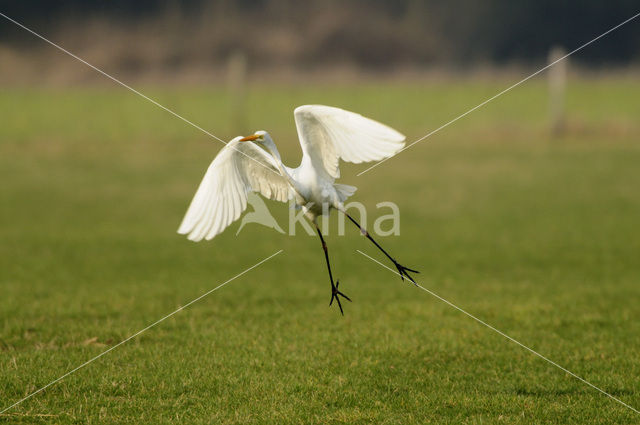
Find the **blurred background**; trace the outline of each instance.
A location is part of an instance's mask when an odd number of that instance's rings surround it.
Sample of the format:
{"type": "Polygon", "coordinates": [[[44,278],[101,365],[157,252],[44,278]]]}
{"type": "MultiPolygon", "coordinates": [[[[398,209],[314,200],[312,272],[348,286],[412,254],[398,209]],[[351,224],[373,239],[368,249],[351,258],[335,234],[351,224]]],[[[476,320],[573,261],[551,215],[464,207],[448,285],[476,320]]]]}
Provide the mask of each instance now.
{"type": "MultiPolygon", "coordinates": [[[[251,223],[236,237],[237,222],[212,241],[193,244],[175,232],[205,171],[222,144],[0,17],[0,359],[0,400],[17,400],[280,249],[285,252],[9,412],[8,421],[61,423],[525,423],[634,423],[636,415],[399,279],[355,251],[359,249],[384,262],[356,230],[338,238],[334,214],[327,240],[335,277],[354,302],[345,306],[345,317],[328,305],[329,287],[320,241],[300,231],[293,238],[251,223]]],[[[341,182],[359,187],[354,199],[366,205],[371,226],[380,201],[393,201],[401,210],[401,234],[378,239],[401,263],[421,271],[418,282],[634,406],[640,405],[640,166],[640,17],[361,176],[368,164],[343,164],[341,182]]],[[[190,1],[0,0],[1,11],[224,140],[260,129],[270,131],[287,165],[296,166],[301,157],[292,112],[298,104],[321,103],[350,109],[399,129],[411,143],[640,11],[637,0],[552,0],[190,1]]],[[[287,230],[287,207],[267,202],[279,225],[287,230]]]]}
{"type": "MultiPolygon", "coordinates": [[[[212,82],[223,77],[230,57],[239,54],[246,57],[250,74],[255,77],[268,76],[276,78],[381,75],[390,76],[411,73],[471,72],[481,69],[536,66],[545,62],[551,48],[556,46],[571,50],[636,13],[638,4],[633,0],[598,1],[506,0],[475,1],[471,0],[350,0],[346,1],[330,0],[264,0],[112,1],[82,0],[22,1],[1,0],[0,10],[49,37],[99,67],[122,76],[170,81],[212,82]]],[[[73,83],[103,78],[74,63],[21,29],[5,21],[0,27],[0,82],[28,81],[73,83]]],[[[640,60],[640,26],[631,23],[594,44],[574,59],[581,68],[598,70],[631,67],[640,60]]]]}

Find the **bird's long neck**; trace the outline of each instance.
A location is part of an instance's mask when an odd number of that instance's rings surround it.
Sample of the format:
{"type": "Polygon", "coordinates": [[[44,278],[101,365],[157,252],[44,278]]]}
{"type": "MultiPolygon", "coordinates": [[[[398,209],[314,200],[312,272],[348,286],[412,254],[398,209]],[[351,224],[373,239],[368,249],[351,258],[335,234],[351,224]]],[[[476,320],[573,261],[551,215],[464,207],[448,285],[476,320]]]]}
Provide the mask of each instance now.
{"type": "Polygon", "coordinates": [[[285,177],[294,190],[300,193],[301,189],[299,184],[292,176],[289,170],[291,170],[283,164],[281,157],[275,144],[271,140],[270,143],[265,143],[265,146],[274,159],[275,163],[279,170],[282,176],[285,177]]]}

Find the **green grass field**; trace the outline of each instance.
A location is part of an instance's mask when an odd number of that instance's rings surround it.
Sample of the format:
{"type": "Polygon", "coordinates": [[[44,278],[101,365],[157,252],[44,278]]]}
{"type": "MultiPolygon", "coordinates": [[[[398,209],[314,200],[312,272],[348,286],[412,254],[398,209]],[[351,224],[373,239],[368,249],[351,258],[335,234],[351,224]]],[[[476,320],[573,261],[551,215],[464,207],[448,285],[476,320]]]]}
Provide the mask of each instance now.
{"type": "MultiPolygon", "coordinates": [[[[106,85],[94,88],[56,89],[3,89],[0,93],[0,397],[2,409],[282,248],[281,254],[1,416],[3,423],[78,423],[425,424],[586,424],[639,423],[640,416],[399,278],[356,252],[357,248],[384,262],[384,258],[354,229],[344,237],[335,236],[336,216],[327,240],[335,274],[354,302],[345,304],[345,317],[328,305],[330,289],[318,237],[282,235],[254,223],[236,236],[237,223],[211,242],[194,244],[175,232],[207,165],[222,145],[126,90],[106,85]]],[[[393,201],[401,207],[401,235],[379,240],[402,263],[420,270],[419,283],[633,406],[640,409],[640,81],[631,78],[570,81],[568,96],[568,133],[559,139],[548,136],[546,81],[530,81],[359,178],[355,175],[366,167],[342,164],[343,182],[360,187],[353,199],[363,202],[375,214],[376,202],[393,201]]],[[[275,137],[286,163],[296,166],[300,156],[291,109],[303,103],[324,103],[348,108],[392,125],[413,141],[511,84],[512,81],[469,81],[344,85],[253,86],[250,91],[245,132],[266,128],[275,137]]],[[[236,135],[228,110],[229,96],[223,88],[144,88],[140,90],[226,140],[236,135]]],[[[286,226],[287,206],[270,203],[281,225],[286,226]]]]}

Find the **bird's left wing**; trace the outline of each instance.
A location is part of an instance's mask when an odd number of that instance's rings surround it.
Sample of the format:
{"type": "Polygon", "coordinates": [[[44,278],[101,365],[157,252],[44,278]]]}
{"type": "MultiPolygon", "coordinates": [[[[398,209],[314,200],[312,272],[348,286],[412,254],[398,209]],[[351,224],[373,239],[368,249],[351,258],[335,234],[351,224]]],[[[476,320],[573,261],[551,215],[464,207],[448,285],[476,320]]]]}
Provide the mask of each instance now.
{"type": "Polygon", "coordinates": [[[188,239],[194,241],[209,240],[219,234],[234,221],[238,219],[247,206],[247,194],[252,191],[258,192],[270,199],[284,202],[289,199],[290,188],[286,179],[281,176],[273,159],[263,150],[251,142],[240,142],[241,137],[236,137],[221,150],[210,165],[192,201],[178,230],[179,234],[188,234],[188,239]]]}
{"type": "Polygon", "coordinates": [[[321,105],[304,105],[294,109],[294,115],[300,141],[304,156],[308,157],[317,169],[323,169],[331,178],[338,178],[340,174],[339,169],[339,159],[349,162],[356,163],[375,161],[390,157],[399,152],[404,146],[405,136],[385,125],[356,113],[333,107],[321,105]]]}

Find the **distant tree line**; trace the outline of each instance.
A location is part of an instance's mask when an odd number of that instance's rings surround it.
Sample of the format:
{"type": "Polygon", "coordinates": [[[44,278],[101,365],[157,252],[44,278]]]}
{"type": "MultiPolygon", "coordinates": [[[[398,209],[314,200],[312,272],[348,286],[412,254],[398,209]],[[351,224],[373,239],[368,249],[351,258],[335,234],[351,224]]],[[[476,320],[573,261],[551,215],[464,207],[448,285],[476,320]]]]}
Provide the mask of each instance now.
{"type": "MultiPolygon", "coordinates": [[[[301,66],[326,62],[355,64],[359,66],[383,69],[403,64],[420,66],[441,63],[462,66],[481,63],[497,64],[538,62],[544,59],[552,46],[559,45],[571,50],[640,11],[639,0],[284,0],[192,0],[178,1],[144,0],[37,0],[30,1],[0,0],[0,10],[18,20],[44,31],[58,33],[82,27],[87,21],[106,20],[119,29],[152,28],[154,21],[161,29],[153,32],[159,41],[171,34],[179,34],[180,39],[166,42],[175,45],[166,61],[183,61],[200,52],[213,61],[235,50],[244,50],[252,61],[259,61],[276,66],[280,63],[291,63],[301,66]]],[[[640,17],[581,52],[577,60],[587,65],[596,66],[606,63],[626,64],[640,60],[640,17]]],[[[4,19],[0,29],[0,44],[33,43],[30,37],[4,19]]]]}

